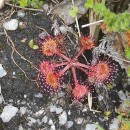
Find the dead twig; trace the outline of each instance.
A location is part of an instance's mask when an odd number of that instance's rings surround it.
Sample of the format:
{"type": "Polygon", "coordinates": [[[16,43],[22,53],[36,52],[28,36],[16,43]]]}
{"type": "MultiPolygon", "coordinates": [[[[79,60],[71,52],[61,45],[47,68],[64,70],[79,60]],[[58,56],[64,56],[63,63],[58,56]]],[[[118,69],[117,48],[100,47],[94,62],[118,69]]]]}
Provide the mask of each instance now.
{"type": "Polygon", "coordinates": [[[104,21],[102,20],[98,20],[100,21],[96,21],[88,24],[82,25],[82,29],[83,28],[96,24],[98,24],[104,21]]]}

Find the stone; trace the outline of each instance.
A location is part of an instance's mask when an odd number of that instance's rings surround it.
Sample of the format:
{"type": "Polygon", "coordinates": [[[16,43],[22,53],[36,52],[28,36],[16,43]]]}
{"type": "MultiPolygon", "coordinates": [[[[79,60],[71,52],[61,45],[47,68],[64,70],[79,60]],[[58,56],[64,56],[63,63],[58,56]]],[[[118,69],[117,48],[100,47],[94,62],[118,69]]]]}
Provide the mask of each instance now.
{"type": "Polygon", "coordinates": [[[25,114],[26,113],[26,109],[28,108],[24,107],[20,107],[20,110],[21,116],[25,114]]]}
{"type": "Polygon", "coordinates": [[[19,18],[23,18],[25,16],[25,12],[24,12],[20,10],[21,11],[18,11],[17,15],[19,18]]]}
{"type": "Polygon", "coordinates": [[[0,78],[4,77],[7,73],[2,66],[2,64],[0,64],[0,78]]]}
{"type": "Polygon", "coordinates": [[[47,123],[48,119],[47,115],[46,117],[45,115],[42,120],[43,123],[47,123]]]}
{"type": "Polygon", "coordinates": [[[8,30],[12,31],[17,29],[18,27],[18,20],[16,19],[11,19],[11,20],[4,23],[3,22],[3,27],[7,30],[8,30]]]}
{"type": "Polygon", "coordinates": [[[71,128],[73,125],[74,124],[73,121],[67,121],[67,128],[71,128]]]}
{"type": "Polygon", "coordinates": [[[126,99],[126,95],[125,94],[121,89],[118,93],[118,95],[121,100],[125,100],[126,99]]]}
{"type": "Polygon", "coordinates": [[[64,110],[63,112],[59,117],[59,124],[61,125],[65,125],[65,124],[67,121],[67,114],[64,110]]]}
{"type": "Polygon", "coordinates": [[[43,96],[43,94],[39,93],[35,94],[34,96],[38,98],[42,98],[43,96]]]}
{"type": "Polygon", "coordinates": [[[87,124],[85,130],[96,130],[96,126],[93,124],[87,124]]]}
{"type": "Polygon", "coordinates": [[[55,112],[56,110],[56,106],[51,104],[50,107],[50,112],[55,112]]]}
{"type": "Polygon", "coordinates": [[[18,111],[18,108],[10,105],[6,106],[5,106],[1,115],[0,116],[1,117],[3,122],[8,122],[15,116],[18,111]]]}
{"type": "Polygon", "coordinates": [[[58,107],[57,109],[56,107],[56,114],[60,114],[63,110],[62,107],[58,107]]]}

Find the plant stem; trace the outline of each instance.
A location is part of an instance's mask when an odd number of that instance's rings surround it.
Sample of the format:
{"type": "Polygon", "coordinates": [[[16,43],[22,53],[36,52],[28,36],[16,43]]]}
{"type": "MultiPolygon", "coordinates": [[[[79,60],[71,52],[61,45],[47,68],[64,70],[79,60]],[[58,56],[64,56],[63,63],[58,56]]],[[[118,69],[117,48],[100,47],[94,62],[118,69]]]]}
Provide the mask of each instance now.
{"type": "Polygon", "coordinates": [[[71,67],[72,72],[75,85],[75,87],[78,83],[77,77],[76,76],[75,67],[71,67]]]}
{"type": "Polygon", "coordinates": [[[72,66],[68,65],[66,67],[59,72],[59,76],[63,75],[63,74],[72,66]]]}
{"type": "Polygon", "coordinates": [[[58,63],[53,66],[58,67],[63,66],[68,64],[68,62],[61,62],[63,63],[58,63]]]}
{"type": "Polygon", "coordinates": [[[78,52],[74,58],[76,59],[83,53],[85,49],[82,47],[79,52],[78,52]]]}
{"type": "Polygon", "coordinates": [[[70,61],[70,58],[69,58],[63,54],[58,51],[56,51],[56,54],[64,59],[68,61],[70,61]]]}
{"type": "Polygon", "coordinates": [[[87,69],[91,68],[87,65],[83,64],[79,62],[76,63],[76,64],[78,67],[82,67],[87,69]]]}

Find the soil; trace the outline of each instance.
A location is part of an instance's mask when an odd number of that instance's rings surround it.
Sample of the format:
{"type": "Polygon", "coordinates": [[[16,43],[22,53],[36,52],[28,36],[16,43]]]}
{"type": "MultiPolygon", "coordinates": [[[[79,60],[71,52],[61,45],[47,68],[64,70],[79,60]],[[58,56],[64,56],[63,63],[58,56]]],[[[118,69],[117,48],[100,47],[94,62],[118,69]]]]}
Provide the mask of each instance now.
{"type": "MultiPolygon", "coordinates": [[[[47,115],[49,119],[52,119],[54,123],[57,130],[68,130],[68,127],[66,125],[62,126],[59,125],[59,121],[58,116],[55,112],[50,112],[50,107],[49,109],[50,104],[55,104],[58,106],[62,106],[63,110],[67,112],[68,121],[73,121],[74,125],[69,129],[70,130],[84,130],[87,123],[91,123],[96,122],[106,130],[108,130],[110,122],[113,118],[117,116],[114,109],[119,106],[120,100],[117,93],[119,90],[123,90],[122,83],[121,81],[108,93],[108,97],[104,98],[103,102],[99,103],[97,99],[96,94],[93,94],[95,98],[93,102],[94,109],[97,109],[102,111],[101,113],[93,112],[89,111],[87,99],[83,103],[72,102],[70,98],[67,94],[61,98],[58,94],[49,95],[43,92],[43,97],[39,98],[35,96],[40,92],[40,91],[35,81],[36,75],[37,70],[26,60],[23,57],[27,59],[34,65],[37,67],[39,62],[45,58],[36,50],[31,49],[28,44],[31,39],[35,39],[36,42],[39,42],[38,34],[42,32],[43,30],[37,27],[44,28],[51,36],[53,33],[51,29],[53,22],[51,18],[45,14],[40,12],[30,11],[26,11],[26,14],[24,18],[18,18],[17,12],[13,13],[10,18],[15,18],[24,23],[24,27],[18,29],[14,31],[7,31],[8,35],[12,40],[16,49],[21,55],[18,55],[15,51],[13,54],[13,50],[11,47],[12,44],[8,41],[7,37],[4,33],[0,35],[0,65],[1,63],[8,74],[0,79],[0,83],[2,94],[4,98],[4,102],[0,106],[0,114],[4,108],[8,103],[20,109],[20,107],[27,107],[26,113],[22,116],[19,111],[8,123],[3,123],[0,117],[0,130],[18,130],[20,124],[26,130],[49,130],[51,125],[42,122],[42,118],[47,115]],[[36,121],[36,123],[29,123],[28,117],[33,117],[36,121]],[[105,116],[104,112],[107,108],[111,113],[109,117],[105,116]],[[44,112],[40,115],[36,117],[36,112],[44,108],[44,112]],[[86,111],[82,111],[85,106],[88,110],[86,111]],[[77,123],[83,119],[83,123],[77,123]],[[25,72],[24,74],[20,68],[25,72]]],[[[11,7],[5,6],[1,11],[11,11],[11,7]]],[[[1,26],[0,31],[5,32],[1,26]]],[[[65,92],[65,88],[61,91],[65,92]]],[[[7,16],[2,17],[8,17],[8,13],[7,16]]],[[[105,97],[105,92],[104,95],[105,97]]]]}

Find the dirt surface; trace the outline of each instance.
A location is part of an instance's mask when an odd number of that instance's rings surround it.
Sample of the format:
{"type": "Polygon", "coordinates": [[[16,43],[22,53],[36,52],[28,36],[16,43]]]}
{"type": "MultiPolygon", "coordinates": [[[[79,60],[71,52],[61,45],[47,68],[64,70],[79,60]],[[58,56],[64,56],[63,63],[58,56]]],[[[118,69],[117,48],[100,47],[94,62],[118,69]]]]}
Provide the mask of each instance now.
{"type": "MultiPolygon", "coordinates": [[[[56,130],[68,130],[67,126],[68,125],[60,126],[59,123],[59,118],[58,120],[59,115],[54,112],[50,112],[50,104],[52,104],[62,108],[67,113],[68,121],[73,121],[73,126],[69,130],[84,130],[87,123],[90,124],[94,122],[98,122],[105,130],[108,130],[111,119],[117,116],[114,109],[119,106],[120,100],[117,93],[119,90],[123,90],[122,84],[121,80],[111,91],[106,94],[104,93],[104,96],[108,94],[108,98],[107,95],[102,102],[98,102],[97,98],[97,94],[93,94],[95,98],[93,101],[93,106],[97,109],[103,112],[99,113],[89,111],[87,99],[82,104],[75,102],[72,103],[71,98],[66,94],[63,96],[59,96],[59,94],[49,95],[42,93],[42,97],[35,97],[40,91],[35,81],[31,81],[36,79],[36,74],[37,70],[29,63],[24,58],[28,59],[31,63],[37,67],[39,62],[45,58],[36,50],[31,49],[28,44],[31,39],[35,39],[36,42],[39,42],[38,34],[44,30],[38,28],[44,28],[49,34],[53,34],[51,29],[53,22],[51,18],[43,13],[36,12],[30,11],[26,11],[26,14],[24,18],[17,18],[17,12],[12,15],[11,18],[15,18],[24,23],[24,27],[18,29],[14,31],[7,31],[7,36],[3,33],[0,34],[0,64],[2,64],[7,72],[7,76],[0,78],[0,82],[3,98],[4,96],[4,102],[0,106],[0,114],[6,104],[10,104],[20,109],[20,107],[27,107],[25,114],[21,115],[19,110],[16,116],[7,123],[3,123],[0,117],[0,130],[18,130],[20,124],[26,130],[50,130],[51,125],[42,121],[43,117],[46,116],[48,117],[48,120],[52,119],[54,124],[55,124],[56,130]],[[12,44],[9,40],[9,36],[12,40],[13,44],[16,49],[21,55],[18,55],[15,51],[13,54],[13,49],[11,48],[12,44]],[[111,113],[109,117],[105,116],[104,112],[107,108],[111,113]],[[30,123],[30,119],[27,117],[31,117],[36,120],[35,123],[30,123]],[[43,114],[38,115],[35,113],[40,110],[44,110],[43,114]],[[24,70],[25,73],[22,72],[21,69],[24,70]],[[29,79],[24,75],[26,74],[29,78],[29,79]]],[[[7,9],[11,11],[9,7],[5,7],[2,11],[6,11],[7,9]]],[[[105,91],[100,88],[98,94],[105,91]]],[[[4,32],[3,28],[1,28],[0,32],[4,32]]],[[[60,93],[66,91],[63,88],[60,93]]],[[[7,12],[7,16],[2,16],[5,17],[9,16],[7,12]]]]}

